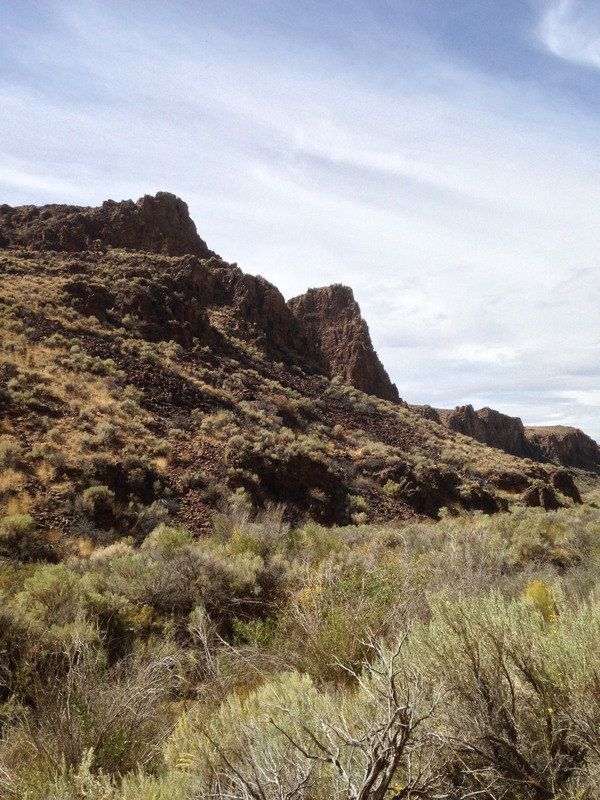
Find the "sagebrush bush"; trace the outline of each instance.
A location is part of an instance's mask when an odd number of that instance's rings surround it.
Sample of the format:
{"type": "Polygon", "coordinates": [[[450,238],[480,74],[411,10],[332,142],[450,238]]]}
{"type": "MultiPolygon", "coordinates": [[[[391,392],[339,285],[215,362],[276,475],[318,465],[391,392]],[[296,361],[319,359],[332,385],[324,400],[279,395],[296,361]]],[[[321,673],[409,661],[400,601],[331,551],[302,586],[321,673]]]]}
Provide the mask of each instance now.
{"type": "Polygon", "coordinates": [[[94,513],[105,510],[112,510],[114,505],[115,495],[114,491],[103,485],[89,487],[83,491],[82,497],[84,509],[89,512],[94,513]]]}
{"type": "Polygon", "coordinates": [[[0,467],[5,468],[14,468],[19,466],[22,456],[22,449],[21,445],[13,441],[4,439],[0,441],[0,467]]]}
{"type": "MultiPolygon", "coordinates": [[[[95,549],[92,540],[65,564],[24,564],[22,558],[0,563],[0,724],[0,794],[9,798],[120,798],[193,798],[205,796],[285,796],[286,792],[319,800],[375,797],[373,786],[387,787],[385,796],[485,796],[516,800],[594,796],[600,775],[600,609],[597,570],[600,551],[600,510],[586,507],[548,513],[532,508],[495,516],[446,517],[440,523],[357,526],[328,529],[311,522],[292,528],[281,506],[257,513],[243,491],[235,493],[212,533],[200,538],[168,523],[153,525],[141,547],[133,536],[95,549]],[[368,763],[388,765],[373,784],[365,784],[368,763]],[[404,723],[402,730],[389,728],[391,708],[404,723]],[[376,732],[394,730],[399,738],[377,738],[376,732]],[[403,631],[401,651],[392,649],[403,631]]],[[[28,515],[7,515],[0,529],[23,542],[23,530],[43,537],[28,515]]],[[[116,502],[106,486],[95,486],[87,498],[89,510],[116,502]]]]}

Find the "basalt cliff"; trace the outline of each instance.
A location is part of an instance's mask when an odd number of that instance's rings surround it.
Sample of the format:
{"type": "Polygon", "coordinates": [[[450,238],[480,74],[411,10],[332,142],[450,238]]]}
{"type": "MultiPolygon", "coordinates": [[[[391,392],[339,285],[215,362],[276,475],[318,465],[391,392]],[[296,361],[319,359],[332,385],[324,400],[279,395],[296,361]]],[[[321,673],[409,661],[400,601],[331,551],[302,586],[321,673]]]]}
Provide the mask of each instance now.
{"type": "Polygon", "coordinates": [[[422,412],[450,429],[471,437],[492,447],[497,448],[520,458],[527,458],[541,462],[554,462],[569,467],[592,471],[600,471],[600,449],[597,443],[579,429],[567,426],[524,426],[520,418],[510,416],[486,407],[476,411],[470,404],[450,410],[430,409],[422,412]]]}
{"type": "Polygon", "coordinates": [[[135,203],[131,200],[119,202],[107,200],[98,208],[80,207],[68,205],[25,206],[13,208],[5,204],[0,207],[0,247],[19,246],[40,250],[78,252],[106,246],[174,255],[193,254],[202,257],[213,255],[198,235],[195,225],[189,216],[188,207],[182,200],[167,192],[160,192],[155,196],[146,195],[135,203]]]}
{"type": "Polygon", "coordinates": [[[366,393],[396,402],[400,400],[397,389],[390,379],[373,348],[367,324],[362,318],[359,307],[354,298],[351,288],[336,284],[331,286],[317,289],[311,289],[305,294],[288,300],[288,306],[308,338],[310,351],[330,375],[340,375],[349,383],[366,393]]]}

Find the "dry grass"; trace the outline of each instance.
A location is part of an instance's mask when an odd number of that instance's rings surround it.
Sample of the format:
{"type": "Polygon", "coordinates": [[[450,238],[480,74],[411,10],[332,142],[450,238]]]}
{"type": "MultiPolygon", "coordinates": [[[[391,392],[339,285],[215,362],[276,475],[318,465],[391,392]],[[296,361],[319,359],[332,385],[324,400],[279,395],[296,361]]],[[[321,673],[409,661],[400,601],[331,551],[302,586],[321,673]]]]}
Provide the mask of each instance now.
{"type": "Polygon", "coordinates": [[[7,513],[9,516],[28,513],[32,506],[32,499],[28,493],[23,490],[16,495],[9,498],[7,505],[7,513]]]}
{"type": "Polygon", "coordinates": [[[27,482],[27,475],[20,470],[9,468],[0,473],[0,494],[16,492],[22,491],[27,482]]]}
{"type": "Polygon", "coordinates": [[[56,471],[54,467],[46,461],[43,461],[37,465],[35,469],[35,473],[37,477],[43,485],[51,484],[54,480],[56,475],[56,471]]]}

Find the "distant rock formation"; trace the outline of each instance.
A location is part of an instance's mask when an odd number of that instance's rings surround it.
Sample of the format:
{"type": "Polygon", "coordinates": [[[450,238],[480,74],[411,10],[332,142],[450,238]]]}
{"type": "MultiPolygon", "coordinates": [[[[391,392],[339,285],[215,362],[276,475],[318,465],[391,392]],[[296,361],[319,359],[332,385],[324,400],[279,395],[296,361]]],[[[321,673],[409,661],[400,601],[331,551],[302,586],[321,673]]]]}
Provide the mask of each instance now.
{"type": "Polygon", "coordinates": [[[450,429],[468,436],[488,445],[505,451],[510,454],[523,458],[528,457],[533,458],[535,453],[526,436],[523,424],[519,418],[506,415],[488,407],[475,411],[472,405],[458,406],[452,411],[436,410],[441,422],[450,429]]]}
{"type": "Polygon", "coordinates": [[[598,472],[600,468],[600,448],[596,442],[577,428],[566,426],[538,426],[538,427],[525,427],[525,434],[532,447],[538,453],[546,459],[558,462],[564,465],[598,472]]]}
{"type": "Polygon", "coordinates": [[[578,429],[566,426],[549,426],[525,427],[519,418],[506,415],[486,407],[476,411],[472,405],[464,405],[453,410],[435,409],[428,406],[414,406],[413,408],[426,418],[439,422],[450,429],[521,458],[528,458],[540,462],[554,462],[565,466],[594,471],[600,471],[600,448],[595,441],[578,429]]]}
{"type": "Polygon", "coordinates": [[[58,251],[77,252],[108,246],[132,249],[175,256],[191,254],[204,258],[214,255],[197,233],[195,225],[189,215],[187,204],[170,192],[158,192],[155,196],[145,195],[135,203],[131,200],[119,202],[107,200],[99,207],[93,208],[64,205],[24,206],[13,208],[5,204],[0,207],[0,247],[19,246],[58,251]]]}
{"type": "Polygon", "coordinates": [[[351,288],[335,284],[331,286],[315,289],[310,289],[307,293],[289,300],[288,306],[308,338],[309,345],[317,361],[322,364],[328,374],[332,376],[340,375],[348,382],[366,393],[396,402],[400,400],[397,388],[390,380],[373,347],[367,324],[362,317],[351,288]]]}

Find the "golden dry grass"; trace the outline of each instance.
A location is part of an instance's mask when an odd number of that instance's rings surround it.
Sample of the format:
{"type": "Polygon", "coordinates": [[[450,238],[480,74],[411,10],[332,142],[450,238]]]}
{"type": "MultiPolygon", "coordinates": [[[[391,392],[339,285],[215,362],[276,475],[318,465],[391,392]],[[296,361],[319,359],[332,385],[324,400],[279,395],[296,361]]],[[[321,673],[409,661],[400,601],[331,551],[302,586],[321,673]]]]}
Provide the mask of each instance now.
{"type": "Polygon", "coordinates": [[[27,482],[27,475],[20,470],[10,468],[3,470],[0,474],[0,494],[18,492],[24,489],[27,482]]]}
{"type": "Polygon", "coordinates": [[[53,482],[56,475],[56,471],[54,467],[46,461],[43,461],[37,465],[35,469],[35,473],[38,478],[43,485],[47,485],[53,482]]]}
{"type": "Polygon", "coordinates": [[[30,511],[32,504],[32,499],[28,493],[24,491],[20,491],[17,495],[10,497],[7,503],[7,514],[10,516],[20,514],[25,514],[30,511]]]}

